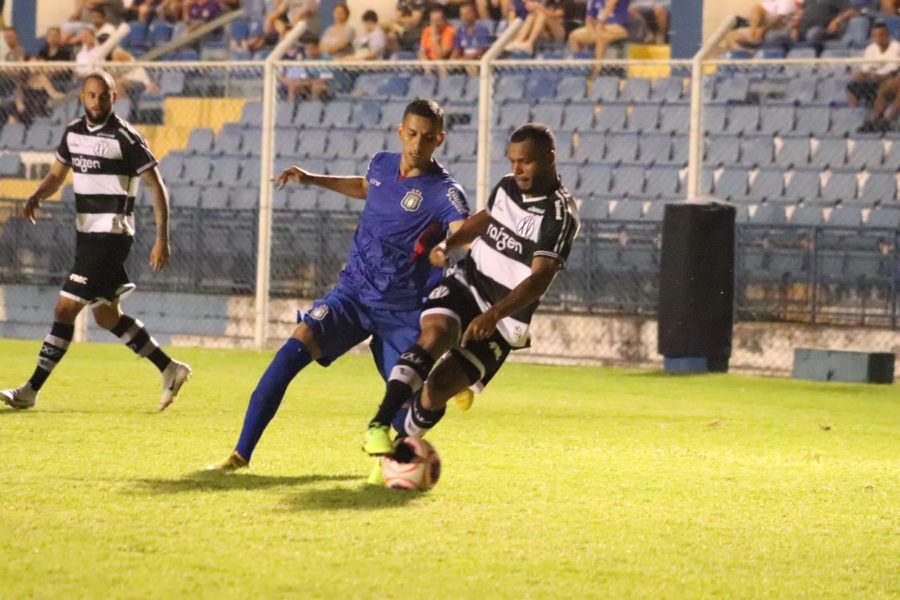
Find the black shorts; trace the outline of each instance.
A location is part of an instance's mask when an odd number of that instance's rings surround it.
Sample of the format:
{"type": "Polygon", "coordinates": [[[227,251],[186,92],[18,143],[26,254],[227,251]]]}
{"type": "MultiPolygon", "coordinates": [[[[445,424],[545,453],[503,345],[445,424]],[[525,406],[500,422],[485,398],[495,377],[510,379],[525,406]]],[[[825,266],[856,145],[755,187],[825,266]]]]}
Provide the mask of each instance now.
{"type": "Polygon", "coordinates": [[[110,304],[134,290],[135,286],[128,277],[124,265],[133,244],[133,237],[129,235],[86,233],[79,232],[77,236],[75,262],[60,292],[62,296],[90,305],[103,304],[110,304]]]}
{"type": "MultiPolygon", "coordinates": [[[[470,341],[463,347],[454,347],[450,352],[457,360],[471,371],[472,387],[478,391],[483,390],[498,371],[511,351],[511,347],[497,330],[489,339],[478,341],[470,341]]],[[[439,284],[430,293],[420,318],[430,315],[441,314],[449,316],[459,323],[461,335],[468,326],[482,311],[467,286],[454,276],[450,275],[443,278],[439,284]]]]}

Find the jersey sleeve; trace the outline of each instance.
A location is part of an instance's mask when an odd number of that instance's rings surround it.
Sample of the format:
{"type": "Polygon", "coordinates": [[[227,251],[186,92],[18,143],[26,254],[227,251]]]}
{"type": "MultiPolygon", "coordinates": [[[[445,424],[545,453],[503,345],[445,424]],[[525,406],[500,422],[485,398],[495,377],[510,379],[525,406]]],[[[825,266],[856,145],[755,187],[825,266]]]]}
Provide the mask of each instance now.
{"type": "Polygon", "coordinates": [[[372,177],[376,177],[377,173],[378,164],[380,159],[384,153],[382,152],[378,152],[373,155],[368,164],[365,176],[367,180],[372,177]]]}
{"type": "Polygon", "coordinates": [[[145,138],[136,132],[132,131],[127,134],[122,133],[125,140],[123,147],[123,157],[131,172],[139,176],[146,171],[156,166],[158,162],[148,146],[145,138]]]}
{"type": "Polygon", "coordinates": [[[564,266],[570,252],[578,227],[577,217],[568,209],[567,202],[564,198],[557,198],[554,203],[552,211],[547,213],[543,219],[534,256],[546,256],[557,260],[564,266]]]}
{"type": "Polygon", "coordinates": [[[459,185],[454,183],[446,187],[446,201],[443,206],[440,216],[441,222],[445,225],[468,218],[470,213],[465,193],[459,185]]]}
{"type": "Polygon", "coordinates": [[[68,129],[65,130],[56,151],[56,159],[65,166],[72,166],[71,155],[68,145],[68,129]]]}

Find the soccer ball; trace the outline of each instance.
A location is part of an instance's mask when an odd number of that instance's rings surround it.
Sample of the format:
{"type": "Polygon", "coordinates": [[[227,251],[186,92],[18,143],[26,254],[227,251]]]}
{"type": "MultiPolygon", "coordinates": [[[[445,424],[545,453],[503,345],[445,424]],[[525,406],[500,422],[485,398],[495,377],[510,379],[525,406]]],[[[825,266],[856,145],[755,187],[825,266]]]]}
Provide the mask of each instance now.
{"type": "Polygon", "coordinates": [[[397,444],[405,444],[415,457],[409,462],[399,462],[390,457],[382,458],[382,470],[386,488],[397,489],[427,491],[434,487],[440,478],[441,470],[441,460],[435,448],[425,440],[409,437],[400,439],[397,444]]]}

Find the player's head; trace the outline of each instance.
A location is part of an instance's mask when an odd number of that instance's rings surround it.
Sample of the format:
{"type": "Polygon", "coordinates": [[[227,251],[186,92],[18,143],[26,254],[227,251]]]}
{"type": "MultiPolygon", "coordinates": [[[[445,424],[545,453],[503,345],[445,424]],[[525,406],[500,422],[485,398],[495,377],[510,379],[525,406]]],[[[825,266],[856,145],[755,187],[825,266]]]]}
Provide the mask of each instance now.
{"type": "Polygon", "coordinates": [[[405,164],[411,168],[425,168],[431,163],[433,154],[445,139],[443,110],[434,100],[416,99],[408,104],[404,112],[402,122],[398,128],[398,132],[402,146],[402,153],[405,164]]]}
{"type": "Polygon", "coordinates": [[[876,21],[872,26],[870,34],[871,41],[877,45],[883,50],[889,46],[891,38],[887,25],[884,21],[876,21]]]}
{"type": "Polygon", "coordinates": [[[537,123],[528,123],[515,130],[511,136],[507,148],[507,156],[510,161],[512,172],[516,183],[522,192],[527,194],[545,192],[555,187],[557,180],[555,160],[555,139],[553,134],[547,126],[537,123]]]}
{"type": "Polygon", "coordinates": [[[115,83],[113,79],[106,71],[96,70],[88,74],[83,81],[81,92],[81,101],[84,107],[88,120],[97,124],[105,122],[109,116],[117,96],[115,83]]]}

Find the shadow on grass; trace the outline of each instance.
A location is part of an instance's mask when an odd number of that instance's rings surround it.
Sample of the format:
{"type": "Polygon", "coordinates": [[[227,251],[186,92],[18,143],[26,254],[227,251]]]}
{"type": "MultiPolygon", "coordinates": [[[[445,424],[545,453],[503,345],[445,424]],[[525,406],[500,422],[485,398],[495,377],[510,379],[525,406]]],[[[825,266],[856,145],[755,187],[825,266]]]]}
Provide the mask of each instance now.
{"type": "Polygon", "coordinates": [[[286,500],[286,508],[294,510],[308,511],[363,510],[402,507],[422,496],[423,492],[404,490],[397,490],[367,484],[352,488],[335,487],[330,489],[323,489],[310,490],[299,495],[286,500]]]}
{"type": "Polygon", "coordinates": [[[213,471],[196,471],[185,475],[179,479],[143,479],[135,480],[135,488],[129,491],[136,493],[161,494],[174,494],[186,492],[203,491],[252,490],[288,486],[300,486],[329,481],[352,481],[362,479],[358,475],[321,475],[315,474],[299,476],[271,476],[242,473],[225,473],[213,471]]]}

